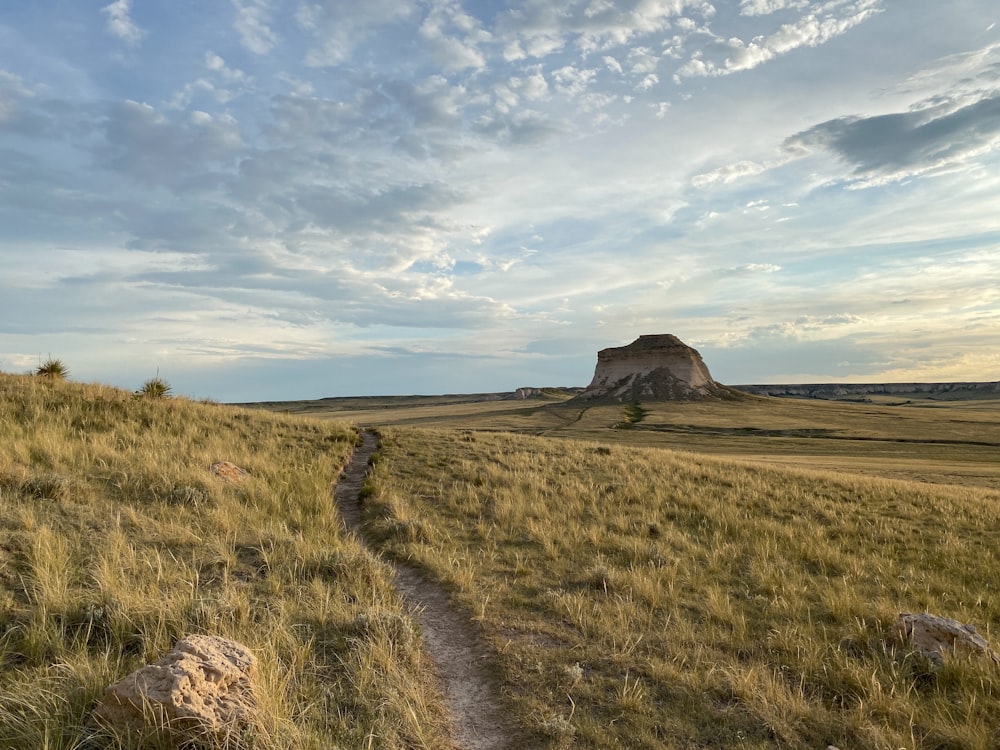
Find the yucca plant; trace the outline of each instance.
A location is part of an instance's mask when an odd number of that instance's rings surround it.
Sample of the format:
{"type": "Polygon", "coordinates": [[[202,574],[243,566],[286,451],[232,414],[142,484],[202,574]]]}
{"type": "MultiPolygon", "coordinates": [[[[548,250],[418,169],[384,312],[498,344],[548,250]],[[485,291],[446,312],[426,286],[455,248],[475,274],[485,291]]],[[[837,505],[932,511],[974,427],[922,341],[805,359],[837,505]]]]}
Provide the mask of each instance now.
{"type": "Polygon", "coordinates": [[[168,397],[172,391],[172,387],[164,379],[157,377],[147,380],[140,389],[136,391],[136,395],[147,398],[152,398],[159,399],[168,397]]]}
{"type": "Polygon", "coordinates": [[[69,372],[68,368],[62,360],[50,356],[46,361],[39,365],[35,372],[36,375],[60,380],[67,378],[69,372]]]}

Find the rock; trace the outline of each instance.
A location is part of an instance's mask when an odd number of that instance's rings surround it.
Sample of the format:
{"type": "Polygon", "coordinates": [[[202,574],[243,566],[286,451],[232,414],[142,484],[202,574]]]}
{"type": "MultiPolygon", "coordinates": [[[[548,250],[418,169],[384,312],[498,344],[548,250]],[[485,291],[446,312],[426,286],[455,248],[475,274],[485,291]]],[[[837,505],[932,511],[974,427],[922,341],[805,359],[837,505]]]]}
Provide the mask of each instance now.
{"type": "Polygon", "coordinates": [[[122,734],[138,738],[159,738],[180,746],[193,741],[212,747],[225,747],[238,743],[238,738],[256,724],[256,689],[254,683],[257,660],[246,647],[234,641],[217,636],[191,635],[179,641],[172,651],[152,664],[141,668],[106,689],[94,712],[95,719],[101,724],[122,734]]]}
{"type": "Polygon", "coordinates": [[[242,480],[247,474],[247,472],[233,463],[227,461],[215,462],[209,467],[209,471],[214,475],[226,481],[236,483],[242,480]]]}
{"type": "Polygon", "coordinates": [[[656,335],[644,335],[625,347],[608,348],[600,351],[593,379],[586,389],[568,402],[607,400],[622,402],[661,401],[689,401],[711,399],[730,399],[741,398],[738,394],[713,380],[698,351],[688,346],[675,336],[668,334],[656,335]]]}
{"type": "Polygon", "coordinates": [[[901,613],[892,630],[892,638],[898,645],[914,647],[937,665],[943,664],[944,654],[988,658],[1000,664],[1000,655],[991,649],[987,641],[970,625],[964,624],[956,620],[942,617],[927,613],[901,613]]]}

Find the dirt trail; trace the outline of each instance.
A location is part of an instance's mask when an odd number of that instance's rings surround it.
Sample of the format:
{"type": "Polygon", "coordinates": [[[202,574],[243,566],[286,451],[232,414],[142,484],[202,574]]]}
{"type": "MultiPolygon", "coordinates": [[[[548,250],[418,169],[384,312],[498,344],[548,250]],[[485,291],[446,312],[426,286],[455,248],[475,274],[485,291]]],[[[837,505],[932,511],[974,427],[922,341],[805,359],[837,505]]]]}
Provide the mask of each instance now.
{"type": "MultiPolygon", "coordinates": [[[[390,562],[395,568],[395,583],[413,617],[421,628],[427,652],[431,657],[451,714],[452,738],[460,750],[511,750],[515,747],[513,728],[507,720],[487,668],[493,656],[468,616],[452,608],[444,590],[415,568],[400,563],[390,562]]],[[[368,473],[370,458],[378,447],[378,437],[373,431],[364,431],[361,445],[356,450],[336,486],[335,497],[338,508],[348,528],[367,544],[361,529],[361,502],[359,494],[368,473]]]]}

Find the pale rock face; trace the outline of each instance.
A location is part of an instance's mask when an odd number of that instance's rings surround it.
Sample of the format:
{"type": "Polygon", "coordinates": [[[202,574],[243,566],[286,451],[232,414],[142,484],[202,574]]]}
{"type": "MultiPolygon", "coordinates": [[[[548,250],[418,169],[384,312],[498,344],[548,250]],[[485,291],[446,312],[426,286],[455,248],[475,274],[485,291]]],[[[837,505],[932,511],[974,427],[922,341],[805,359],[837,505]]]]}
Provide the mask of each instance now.
{"type": "Polygon", "coordinates": [[[893,628],[892,637],[900,645],[914,647],[936,664],[942,664],[945,654],[983,658],[988,658],[1000,664],[1000,655],[991,649],[987,641],[970,625],[964,624],[956,620],[942,617],[927,613],[901,613],[893,628]]]}
{"type": "Polygon", "coordinates": [[[212,746],[227,747],[249,727],[254,724],[256,703],[254,681],[256,659],[246,647],[234,641],[216,636],[193,635],[180,640],[172,651],[150,665],[143,667],[107,688],[93,714],[98,722],[123,734],[141,738],[156,737],[173,740],[179,745],[195,739],[212,746]]]}
{"type": "Polygon", "coordinates": [[[593,379],[588,387],[573,400],[587,400],[604,399],[620,401],[664,400],[700,400],[708,398],[733,398],[733,393],[713,380],[700,354],[672,334],[643,335],[627,346],[603,349],[598,354],[598,361],[593,379]]]}

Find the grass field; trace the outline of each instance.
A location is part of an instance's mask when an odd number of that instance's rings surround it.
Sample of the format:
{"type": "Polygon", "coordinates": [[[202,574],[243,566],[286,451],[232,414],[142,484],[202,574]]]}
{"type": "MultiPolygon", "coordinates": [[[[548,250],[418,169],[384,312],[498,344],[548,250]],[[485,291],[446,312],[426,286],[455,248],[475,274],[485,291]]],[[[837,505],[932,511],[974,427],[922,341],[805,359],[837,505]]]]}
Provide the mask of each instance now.
{"type": "Polygon", "coordinates": [[[499,683],[536,748],[899,748],[983,750],[1000,746],[1000,684],[995,664],[953,658],[940,667],[888,638],[898,612],[927,610],[973,624],[992,641],[1000,627],[1000,407],[992,402],[850,403],[752,398],[740,403],[575,406],[557,391],[522,402],[449,396],[273,403],[254,410],[175,399],[145,399],[117,389],[0,373],[0,748],[86,749],[135,747],[91,723],[89,711],[105,686],[160,655],[188,633],[217,633],[248,644],[261,660],[261,729],[244,746],[257,749],[450,748],[444,709],[414,625],[392,587],[391,569],[340,527],[330,489],[358,437],[352,424],[377,425],[383,439],[364,504],[364,526],[378,550],[422,567],[480,627],[499,657],[499,683]],[[206,471],[217,460],[232,460],[250,473],[241,484],[225,484],[206,471]]]}
{"type": "Polygon", "coordinates": [[[89,711],[106,686],[166,652],[183,635],[206,632],[232,638],[249,646],[260,659],[261,733],[248,747],[294,749],[448,747],[440,701],[430,688],[414,626],[393,589],[390,569],[343,532],[331,503],[331,488],[354,443],[356,432],[341,424],[176,400],[146,400],[119,389],[0,374],[0,748],[27,750],[127,747],[91,723],[89,711]],[[233,461],[250,474],[240,485],[228,485],[209,474],[208,466],[219,460],[233,461]]]}
{"type": "Polygon", "coordinates": [[[367,524],[389,553],[423,565],[479,620],[502,658],[504,683],[514,698],[521,722],[536,731],[540,748],[723,748],[995,748],[1000,740],[1000,685],[995,664],[953,660],[937,671],[925,658],[893,645],[887,635],[899,612],[928,610],[974,624],[986,634],[999,622],[1000,494],[990,491],[776,467],[689,453],[506,434],[388,428],[367,508],[367,524]]]}
{"type": "Polygon", "coordinates": [[[1000,401],[984,399],[953,401],[873,398],[874,403],[753,397],[737,402],[659,403],[643,405],[643,417],[628,429],[615,429],[627,421],[624,405],[565,404],[570,395],[553,390],[546,398],[506,401],[458,400],[454,397],[341,399],[273,404],[269,408],[323,418],[348,419],[362,425],[411,426],[510,432],[554,438],[580,439],[639,447],[655,447],[737,457],[783,465],[949,484],[963,484],[1000,489],[1000,401]]]}

